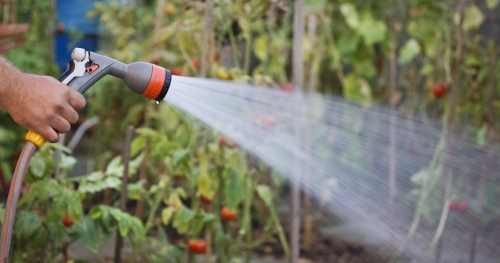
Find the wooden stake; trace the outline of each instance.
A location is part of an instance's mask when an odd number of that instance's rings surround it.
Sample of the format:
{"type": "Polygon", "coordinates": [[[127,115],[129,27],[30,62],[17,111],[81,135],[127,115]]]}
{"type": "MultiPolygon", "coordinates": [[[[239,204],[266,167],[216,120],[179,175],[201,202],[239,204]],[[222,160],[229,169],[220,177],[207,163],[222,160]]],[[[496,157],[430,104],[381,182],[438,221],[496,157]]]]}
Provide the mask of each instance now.
{"type": "MultiPolygon", "coordinates": [[[[303,54],[304,24],[305,17],[304,13],[305,5],[304,0],[295,0],[294,9],[294,24],[292,66],[292,74],[293,84],[295,89],[301,89],[303,82],[303,54]]],[[[300,182],[299,178],[301,175],[302,166],[300,160],[297,160],[293,170],[291,189],[292,201],[291,236],[291,263],[297,263],[300,256],[300,248],[299,244],[300,240],[300,182]]],[[[300,123],[296,123],[295,132],[294,137],[299,144],[301,143],[300,132],[300,123]]],[[[298,100],[296,106],[299,113],[301,104],[298,100]]],[[[296,96],[300,99],[298,92],[296,96]]]]}
{"type": "MultiPolygon", "coordinates": [[[[122,181],[120,197],[120,207],[121,211],[126,212],[127,189],[129,172],[130,149],[132,140],[132,136],[134,131],[134,126],[130,125],[127,130],[125,142],[123,152],[123,162],[124,168],[122,177],[122,181]]],[[[121,250],[123,246],[123,239],[121,235],[117,229],[115,248],[114,263],[121,263],[121,250]]]]}
{"type": "Polygon", "coordinates": [[[389,134],[390,138],[389,147],[389,186],[388,184],[389,192],[389,200],[390,204],[393,204],[396,193],[396,127],[396,121],[397,121],[395,113],[396,103],[395,98],[397,82],[397,63],[396,65],[397,57],[397,38],[396,33],[392,29],[391,40],[390,65],[389,88],[389,102],[391,110],[390,121],[390,129],[389,134]]]}

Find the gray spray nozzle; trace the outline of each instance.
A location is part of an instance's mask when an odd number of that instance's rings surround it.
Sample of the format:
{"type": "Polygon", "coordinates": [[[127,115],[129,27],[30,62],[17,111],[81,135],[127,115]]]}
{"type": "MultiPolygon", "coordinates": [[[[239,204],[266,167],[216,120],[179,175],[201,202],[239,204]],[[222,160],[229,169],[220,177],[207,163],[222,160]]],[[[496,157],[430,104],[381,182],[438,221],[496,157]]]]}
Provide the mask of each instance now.
{"type": "MultiPolygon", "coordinates": [[[[93,85],[100,79],[106,75],[111,75],[123,79],[124,83],[134,92],[150,99],[158,101],[163,100],[167,93],[171,83],[172,75],[169,70],[150,63],[142,62],[136,62],[128,64],[123,63],[111,58],[92,52],[87,52],[79,48],[74,48],[72,55],[73,60],[69,62],[68,71],[63,74],[62,78],[72,73],[75,69],[75,63],[79,65],[88,62],[86,66],[86,72],[81,72],[80,76],[72,79],[67,85],[71,88],[78,91],[83,94],[89,88],[93,85]],[[88,61],[82,62],[86,57],[88,53],[88,61]]],[[[83,67],[78,70],[85,70],[83,67]]]]}

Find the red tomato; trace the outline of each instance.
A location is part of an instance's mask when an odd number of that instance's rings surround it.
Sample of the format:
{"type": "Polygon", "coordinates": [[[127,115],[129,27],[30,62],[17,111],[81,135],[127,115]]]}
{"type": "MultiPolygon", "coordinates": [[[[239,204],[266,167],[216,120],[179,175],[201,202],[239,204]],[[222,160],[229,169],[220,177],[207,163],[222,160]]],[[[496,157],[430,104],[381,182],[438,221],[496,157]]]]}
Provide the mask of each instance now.
{"type": "Polygon", "coordinates": [[[202,195],[200,199],[202,200],[200,201],[204,204],[208,204],[207,205],[211,204],[211,202],[212,200],[202,195]]]}
{"type": "Polygon", "coordinates": [[[269,128],[275,127],[276,121],[274,117],[275,116],[267,115],[263,115],[261,119],[261,123],[262,123],[264,127],[269,128]]]}
{"type": "Polygon", "coordinates": [[[219,144],[221,147],[232,148],[238,147],[236,143],[231,141],[231,140],[224,136],[221,136],[220,141],[219,139],[219,144]]]}
{"type": "Polygon", "coordinates": [[[221,215],[222,219],[227,220],[225,221],[230,221],[236,218],[237,212],[236,210],[230,210],[229,208],[225,207],[224,206],[221,210],[221,215]]]}
{"type": "Polygon", "coordinates": [[[280,89],[285,91],[289,91],[290,92],[294,90],[294,88],[292,84],[290,83],[283,83],[280,85],[280,89]]]}
{"type": "Polygon", "coordinates": [[[434,85],[433,92],[434,96],[438,98],[440,98],[444,96],[446,89],[445,84],[440,84],[435,86],[434,85]]]}
{"type": "Polygon", "coordinates": [[[188,241],[188,246],[191,252],[196,254],[200,254],[205,252],[207,247],[207,242],[204,240],[202,240],[192,239],[188,241]]]}
{"type": "Polygon", "coordinates": [[[199,68],[199,64],[200,64],[199,60],[193,59],[191,62],[192,66],[197,69],[199,68]]]}
{"type": "Polygon", "coordinates": [[[65,25],[62,23],[58,23],[57,26],[57,31],[59,32],[63,32],[65,28],[65,25]]]}
{"type": "Polygon", "coordinates": [[[463,213],[467,212],[468,208],[468,204],[464,202],[452,201],[451,200],[449,207],[450,210],[453,211],[463,213]]]}
{"type": "Polygon", "coordinates": [[[183,174],[175,174],[174,177],[174,179],[179,181],[184,179],[185,177],[185,175],[183,174]]]}
{"type": "Polygon", "coordinates": [[[274,116],[266,114],[253,114],[249,117],[251,118],[253,123],[262,127],[269,130],[270,129],[274,128],[274,127],[276,124],[276,120],[274,116]]]}
{"type": "Polygon", "coordinates": [[[63,224],[65,227],[69,227],[73,225],[74,223],[67,213],[64,216],[63,220],[63,224]]]}
{"type": "Polygon", "coordinates": [[[182,69],[180,68],[174,68],[170,69],[172,75],[182,76],[182,69]]]}

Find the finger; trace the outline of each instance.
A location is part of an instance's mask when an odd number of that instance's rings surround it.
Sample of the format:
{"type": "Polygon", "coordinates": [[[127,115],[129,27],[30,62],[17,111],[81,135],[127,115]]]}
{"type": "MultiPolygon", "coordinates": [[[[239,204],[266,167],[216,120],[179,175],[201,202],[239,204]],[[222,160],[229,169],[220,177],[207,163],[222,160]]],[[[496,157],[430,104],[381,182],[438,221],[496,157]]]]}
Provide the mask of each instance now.
{"type": "Polygon", "coordinates": [[[77,111],[78,111],[84,108],[86,104],[86,102],[84,96],[78,92],[73,90],[70,90],[68,101],[69,104],[77,111]]]}
{"type": "Polygon", "coordinates": [[[71,128],[71,126],[69,122],[62,117],[61,116],[57,116],[52,119],[51,124],[52,128],[58,133],[64,133],[68,132],[71,128]]]}
{"type": "Polygon", "coordinates": [[[68,104],[66,106],[61,109],[59,113],[61,117],[68,121],[70,124],[74,124],[78,121],[79,117],[77,111],[68,104]]]}
{"type": "Polygon", "coordinates": [[[35,131],[40,135],[47,141],[54,143],[58,142],[60,138],[59,134],[52,128],[50,127],[46,127],[42,129],[38,130],[40,131],[35,131]]]}

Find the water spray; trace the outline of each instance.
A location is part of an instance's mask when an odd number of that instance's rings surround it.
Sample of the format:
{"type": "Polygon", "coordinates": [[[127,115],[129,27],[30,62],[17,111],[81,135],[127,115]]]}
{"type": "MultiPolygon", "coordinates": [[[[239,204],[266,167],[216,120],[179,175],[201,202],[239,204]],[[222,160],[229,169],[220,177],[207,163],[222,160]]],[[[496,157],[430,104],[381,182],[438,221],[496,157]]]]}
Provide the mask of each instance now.
{"type": "MultiPolygon", "coordinates": [[[[62,74],[58,80],[62,83],[83,94],[94,84],[100,79],[107,75],[111,75],[123,79],[126,86],[136,93],[158,102],[164,99],[169,89],[171,83],[172,77],[171,71],[147,62],[135,62],[130,64],[126,64],[105,56],[79,48],[75,48],[71,56],[72,60],[69,61],[67,71],[62,74]]],[[[27,141],[19,158],[14,173],[6,205],[1,237],[1,257],[4,263],[8,262],[9,251],[11,242],[12,231],[16,213],[16,209],[24,177],[31,158],[36,148],[41,148],[46,142],[44,138],[35,132],[29,131],[26,137],[27,141]]]]}

